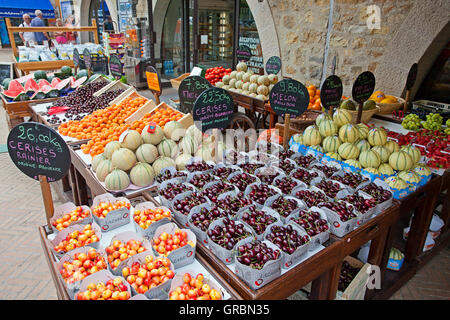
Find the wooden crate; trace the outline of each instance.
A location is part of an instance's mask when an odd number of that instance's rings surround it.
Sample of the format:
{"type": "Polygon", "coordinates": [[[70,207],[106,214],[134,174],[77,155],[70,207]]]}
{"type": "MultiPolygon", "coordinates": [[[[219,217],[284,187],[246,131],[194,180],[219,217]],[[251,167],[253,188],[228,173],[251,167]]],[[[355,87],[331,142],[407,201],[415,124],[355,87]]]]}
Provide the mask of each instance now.
{"type": "MultiPolygon", "coordinates": [[[[117,81],[112,81],[107,85],[93,94],[93,96],[97,97],[106,92],[108,92],[119,89],[124,89],[125,91],[133,87],[123,83],[119,80],[115,80],[117,81]]],[[[94,80],[96,80],[100,78],[100,77],[96,79],[94,80]]]]}

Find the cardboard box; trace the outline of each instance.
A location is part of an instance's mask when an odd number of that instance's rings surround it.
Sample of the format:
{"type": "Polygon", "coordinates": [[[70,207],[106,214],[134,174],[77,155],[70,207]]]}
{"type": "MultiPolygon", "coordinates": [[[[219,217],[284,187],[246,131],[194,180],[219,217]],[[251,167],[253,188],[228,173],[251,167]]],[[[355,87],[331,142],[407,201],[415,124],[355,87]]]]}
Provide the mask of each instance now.
{"type": "MultiPolygon", "coordinates": [[[[169,223],[170,223],[172,218],[170,218],[164,217],[163,219],[156,221],[151,224],[145,229],[141,228],[132,218],[132,222],[135,230],[137,234],[147,239],[152,239],[155,232],[158,227],[164,224],[169,223]]],[[[135,211],[137,210],[144,211],[147,209],[153,209],[160,208],[164,210],[164,211],[168,211],[171,212],[171,211],[168,207],[164,206],[157,206],[152,202],[148,201],[146,202],[140,203],[136,206],[135,211]]]]}
{"type": "Polygon", "coordinates": [[[89,285],[89,284],[93,283],[97,284],[101,282],[105,285],[107,281],[112,280],[116,278],[120,278],[121,279],[123,284],[127,287],[127,293],[128,291],[130,298],[132,295],[131,288],[128,282],[122,277],[113,275],[110,271],[106,270],[101,270],[89,276],[82,280],[79,289],[75,295],[73,299],[77,301],[77,296],[80,291],[85,291],[89,285]]]}
{"type": "MultiPolygon", "coordinates": [[[[68,202],[63,204],[56,207],[55,207],[54,211],[54,215],[50,218],[50,226],[53,232],[56,234],[59,232],[53,225],[53,222],[61,218],[66,214],[70,213],[73,210],[77,208],[77,206],[72,202],[68,202]]],[[[86,218],[75,221],[69,224],[72,225],[79,224],[84,225],[89,224],[93,222],[93,216],[91,211],[89,207],[84,205],[82,206],[81,206],[83,211],[88,210],[90,215],[86,218]]]]}
{"type": "MultiPolygon", "coordinates": [[[[100,218],[93,214],[94,221],[100,226],[102,232],[107,232],[115,229],[129,223],[130,221],[130,215],[134,214],[134,209],[131,205],[130,209],[123,207],[109,212],[105,218],[100,218]]],[[[123,197],[115,197],[109,193],[96,196],[93,200],[93,203],[90,210],[102,202],[114,203],[118,201],[123,201],[127,202],[131,204],[127,198],[123,197]]]]}
{"type": "Polygon", "coordinates": [[[369,276],[368,269],[371,265],[367,263],[364,263],[350,256],[348,256],[343,260],[348,262],[352,267],[360,268],[360,270],[355,277],[344,291],[345,292],[338,291],[336,295],[336,300],[364,300],[366,290],[367,286],[366,286],[369,276]]]}

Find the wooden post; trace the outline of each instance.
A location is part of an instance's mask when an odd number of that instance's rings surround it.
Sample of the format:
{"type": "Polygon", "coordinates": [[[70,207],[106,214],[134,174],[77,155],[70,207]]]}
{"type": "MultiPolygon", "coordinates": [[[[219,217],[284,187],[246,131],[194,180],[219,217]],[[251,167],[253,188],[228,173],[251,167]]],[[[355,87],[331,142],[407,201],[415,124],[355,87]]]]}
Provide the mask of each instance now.
{"type": "Polygon", "coordinates": [[[92,19],[92,26],[95,27],[95,31],[93,32],[94,34],[94,40],[96,44],[99,44],[99,37],[97,27],[96,20],[94,19],[92,19]]]}
{"type": "Polygon", "coordinates": [[[49,184],[46,176],[39,175],[39,179],[41,187],[42,197],[43,197],[44,205],[46,213],[46,217],[48,226],[50,229],[51,224],[50,223],[50,219],[53,215],[54,213],[54,209],[52,196],[50,184],[49,184]]]}
{"type": "Polygon", "coordinates": [[[286,150],[290,133],[290,114],[285,114],[284,118],[284,124],[283,141],[283,146],[286,150]]]}
{"type": "Polygon", "coordinates": [[[410,91],[409,88],[406,92],[405,100],[403,110],[404,114],[405,113],[407,112],[410,96],[410,91]]]}
{"type": "Polygon", "coordinates": [[[329,115],[332,116],[333,114],[333,107],[330,107],[328,111],[329,115]]]}
{"type": "Polygon", "coordinates": [[[358,111],[356,124],[362,123],[361,122],[362,112],[363,108],[363,104],[361,102],[358,107],[358,111]]]}
{"type": "Polygon", "coordinates": [[[12,27],[10,20],[10,18],[7,18],[5,19],[8,32],[8,35],[10,40],[11,46],[12,47],[14,56],[17,57],[18,55],[17,49],[14,37],[14,33],[13,32],[10,28],[12,27]]]}

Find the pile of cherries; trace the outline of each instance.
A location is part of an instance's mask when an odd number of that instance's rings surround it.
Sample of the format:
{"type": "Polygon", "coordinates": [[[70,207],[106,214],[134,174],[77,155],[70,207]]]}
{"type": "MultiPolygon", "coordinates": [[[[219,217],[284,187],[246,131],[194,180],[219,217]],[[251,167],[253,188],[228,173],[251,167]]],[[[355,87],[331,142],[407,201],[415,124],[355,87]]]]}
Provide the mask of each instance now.
{"type": "Polygon", "coordinates": [[[302,236],[289,224],[285,226],[275,226],[277,225],[271,227],[271,232],[265,237],[270,241],[280,248],[284,252],[290,255],[294,253],[298,248],[304,245],[310,241],[310,237],[307,235],[302,236]]]}
{"type": "Polygon", "coordinates": [[[261,205],[263,205],[268,198],[277,194],[277,191],[269,186],[269,185],[261,183],[262,184],[256,184],[251,186],[251,190],[248,195],[249,198],[255,202],[261,205]]]}
{"type": "Polygon", "coordinates": [[[372,198],[367,199],[355,193],[356,194],[346,196],[343,200],[353,205],[356,209],[358,211],[361,213],[365,213],[376,206],[376,199],[372,198]]]}
{"type": "Polygon", "coordinates": [[[304,189],[306,190],[300,190],[296,192],[295,196],[306,203],[308,207],[316,206],[320,203],[327,201],[325,194],[319,191],[309,190],[304,189]]]}
{"type": "Polygon", "coordinates": [[[319,207],[325,207],[339,215],[340,218],[342,222],[345,222],[351,219],[356,217],[351,206],[346,204],[344,201],[339,201],[335,202],[328,202],[320,204],[319,207]]]}
{"type": "Polygon", "coordinates": [[[259,235],[263,234],[268,226],[278,220],[276,218],[268,214],[262,210],[258,210],[255,206],[251,206],[243,212],[242,217],[242,221],[246,222],[255,232],[258,236],[259,235]]]}
{"type": "Polygon", "coordinates": [[[327,222],[327,220],[322,218],[318,212],[312,211],[307,211],[301,210],[299,213],[299,217],[291,220],[303,228],[310,237],[312,237],[328,230],[329,228],[327,222]]]}
{"type": "Polygon", "coordinates": [[[184,192],[192,190],[187,186],[184,184],[180,182],[181,183],[168,183],[164,189],[160,190],[160,195],[162,195],[168,200],[173,200],[175,196],[184,192]]]}
{"type": "Polygon", "coordinates": [[[163,172],[158,174],[155,179],[158,183],[161,183],[167,180],[169,180],[175,178],[183,178],[187,177],[187,172],[177,171],[173,174],[168,170],[167,170],[163,172]]]}
{"type": "Polygon", "coordinates": [[[217,225],[213,228],[210,228],[207,232],[210,239],[215,243],[228,250],[232,250],[237,243],[241,240],[252,235],[244,228],[244,224],[235,221],[225,217],[222,221],[224,225],[217,225]]]}
{"type": "Polygon", "coordinates": [[[239,173],[235,175],[230,179],[230,183],[234,185],[241,191],[245,191],[246,187],[250,184],[255,182],[256,181],[256,177],[244,172],[243,173],[239,173]]]}
{"type": "Polygon", "coordinates": [[[280,175],[280,172],[276,170],[272,167],[267,167],[257,173],[256,172],[256,177],[258,177],[259,178],[261,182],[268,184],[272,184],[275,178],[280,175]]]}
{"type": "Polygon", "coordinates": [[[279,216],[285,217],[289,216],[292,212],[298,208],[298,202],[293,199],[286,198],[282,196],[279,196],[270,206],[270,208],[276,211],[281,215],[279,216]]]}
{"type": "Polygon", "coordinates": [[[214,167],[213,165],[209,164],[204,161],[200,161],[189,164],[188,164],[185,166],[186,170],[190,172],[199,171],[204,171],[213,169],[214,167]]]}
{"type": "Polygon", "coordinates": [[[230,191],[234,191],[235,189],[233,185],[221,181],[205,189],[200,194],[207,197],[214,203],[218,202],[217,201],[218,196],[223,193],[230,191]]]}
{"type": "Polygon", "coordinates": [[[295,163],[292,162],[288,159],[280,159],[278,163],[279,168],[284,171],[287,175],[291,173],[296,167],[295,163]]]}
{"type": "Polygon", "coordinates": [[[279,152],[278,155],[278,157],[282,160],[284,160],[291,157],[291,156],[295,154],[295,152],[289,149],[288,150],[284,150],[279,152]]]}
{"type": "Polygon", "coordinates": [[[203,231],[206,232],[211,222],[219,218],[223,217],[227,217],[227,213],[225,211],[221,211],[218,207],[214,207],[210,209],[204,207],[202,208],[201,208],[199,212],[192,214],[191,218],[191,222],[197,227],[203,231]]]}
{"type": "Polygon", "coordinates": [[[363,191],[371,196],[375,199],[377,203],[382,203],[388,200],[392,197],[392,193],[388,190],[385,190],[383,187],[379,186],[372,182],[361,189],[361,191],[363,191]]]}
{"type": "Polygon", "coordinates": [[[177,199],[173,204],[173,208],[182,214],[186,215],[187,216],[190,212],[191,209],[196,206],[207,202],[207,201],[206,197],[200,195],[200,193],[196,192],[192,192],[192,193],[183,199],[177,199]]]}
{"type": "Polygon", "coordinates": [[[238,246],[237,251],[237,255],[236,260],[242,264],[246,265],[254,269],[261,270],[267,262],[272,260],[276,260],[280,257],[281,253],[278,249],[275,250],[267,245],[267,244],[258,240],[254,240],[243,245],[238,246]]]}
{"type": "Polygon", "coordinates": [[[229,167],[221,167],[213,170],[212,173],[214,175],[222,180],[227,180],[228,176],[233,173],[237,171],[237,169],[229,167]]]}
{"type": "Polygon", "coordinates": [[[234,214],[244,207],[253,204],[252,200],[247,197],[244,196],[243,192],[239,192],[236,196],[227,195],[222,199],[217,201],[216,204],[220,209],[225,210],[231,210],[234,214]]]}
{"type": "Polygon", "coordinates": [[[322,190],[327,196],[331,198],[335,198],[338,192],[342,190],[341,186],[336,182],[335,182],[323,180],[316,184],[316,187],[322,190]]]}
{"type": "Polygon", "coordinates": [[[313,169],[315,169],[320,171],[328,178],[329,178],[338,171],[338,168],[334,167],[332,167],[324,165],[320,166],[318,165],[314,165],[310,168],[313,169]]]}
{"type": "Polygon", "coordinates": [[[293,178],[289,177],[284,177],[275,181],[274,185],[279,188],[282,192],[284,194],[290,194],[291,192],[298,184],[293,178]]]}
{"type": "Polygon", "coordinates": [[[343,261],[341,269],[341,271],[338,284],[338,290],[344,292],[345,290],[358,273],[360,269],[351,266],[347,261],[343,261]]]}
{"type": "Polygon", "coordinates": [[[194,176],[188,182],[192,184],[197,188],[199,189],[203,189],[206,184],[214,180],[215,180],[215,178],[212,174],[206,173],[201,173],[197,174],[194,174],[194,176]]]}
{"type": "Polygon", "coordinates": [[[245,172],[250,174],[254,174],[255,170],[264,166],[264,164],[260,163],[251,163],[247,162],[247,163],[240,164],[239,167],[245,172]]]}
{"type": "Polygon", "coordinates": [[[299,166],[306,168],[308,168],[310,164],[314,161],[315,161],[315,157],[312,155],[306,155],[304,156],[300,156],[293,159],[299,166]]]}
{"type": "Polygon", "coordinates": [[[350,188],[355,188],[363,182],[368,181],[368,178],[363,177],[361,174],[355,173],[345,172],[342,177],[337,175],[333,177],[333,179],[342,183],[345,185],[352,187],[350,188]]]}
{"type": "Polygon", "coordinates": [[[291,176],[294,178],[299,180],[309,185],[313,179],[319,176],[317,172],[310,172],[303,168],[297,168],[292,174],[291,176]]]}

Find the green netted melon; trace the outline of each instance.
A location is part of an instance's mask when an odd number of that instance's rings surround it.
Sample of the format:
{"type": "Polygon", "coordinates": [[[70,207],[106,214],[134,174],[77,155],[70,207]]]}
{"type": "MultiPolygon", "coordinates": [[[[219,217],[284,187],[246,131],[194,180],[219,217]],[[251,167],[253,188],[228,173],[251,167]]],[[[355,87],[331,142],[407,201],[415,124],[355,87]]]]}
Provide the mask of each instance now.
{"type": "Polygon", "coordinates": [[[155,174],[153,167],[150,165],[151,164],[138,162],[131,170],[130,173],[131,182],[135,185],[141,187],[149,186],[150,185],[154,182],[155,174]]]}
{"type": "Polygon", "coordinates": [[[130,184],[130,179],[128,175],[125,171],[119,169],[115,169],[110,173],[108,174],[105,180],[105,185],[108,190],[110,190],[117,191],[126,189],[130,184]]]}
{"type": "Polygon", "coordinates": [[[112,159],[113,166],[124,171],[130,170],[135,164],[137,161],[136,156],[134,152],[127,148],[121,148],[113,152],[111,159],[112,159]]]}
{"type": "Polygon", "coordinates": [[[138,161],[144,163],[152,164],[158,156],[159,154],[157,148],[157,147],[152,144],[142,144],[142,145],[138,147],[135,153],[138,161]]]}

